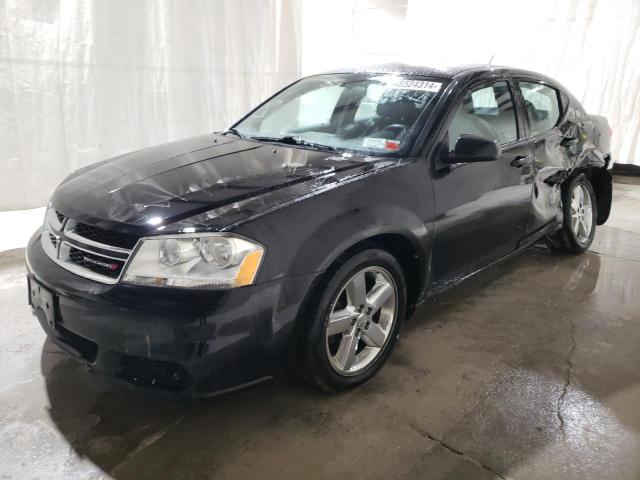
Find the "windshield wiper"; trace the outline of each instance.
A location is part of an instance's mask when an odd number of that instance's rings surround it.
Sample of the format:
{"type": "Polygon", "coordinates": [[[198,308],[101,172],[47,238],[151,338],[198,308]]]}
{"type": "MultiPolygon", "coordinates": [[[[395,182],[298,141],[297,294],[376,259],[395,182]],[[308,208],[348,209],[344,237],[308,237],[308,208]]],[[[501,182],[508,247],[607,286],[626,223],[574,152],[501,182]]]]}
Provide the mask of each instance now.
{"type": "Polygon", "coordinates": [[[324,150],[334,152],[336,151],[336,148],[331,146],[307,141],[301,138],[290,135],[286,135],[281,137],[269,136],[255,136],[249,137],[254,140],[275,143],[279,143],[298,146],[303,146],[318,150],[324,150]]]}
{"type": "Polygon", "coordinates": [[[240,138],[244,138],[244,136],[238,132],[235,128],[232,127],[220,133],[223,135],[227,135],[225,134],[231,133],[239,137],[240,138]]]}

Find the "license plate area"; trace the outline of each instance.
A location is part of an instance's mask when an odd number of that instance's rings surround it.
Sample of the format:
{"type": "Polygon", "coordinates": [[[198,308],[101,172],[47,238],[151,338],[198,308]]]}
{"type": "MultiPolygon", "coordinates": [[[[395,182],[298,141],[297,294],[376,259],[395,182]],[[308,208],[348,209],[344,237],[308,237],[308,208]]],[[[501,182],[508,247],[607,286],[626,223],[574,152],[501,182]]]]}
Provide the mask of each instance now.
{"type": "Polygon", "coordinates": [[[56,329],[56,314],[55,316],[56,308],[56,296],[34,279],[29,277],[28,279],[29,295],[29,303],[35,310],[40,309],[44,314],[49,325],[52,329],[56,329]]]}

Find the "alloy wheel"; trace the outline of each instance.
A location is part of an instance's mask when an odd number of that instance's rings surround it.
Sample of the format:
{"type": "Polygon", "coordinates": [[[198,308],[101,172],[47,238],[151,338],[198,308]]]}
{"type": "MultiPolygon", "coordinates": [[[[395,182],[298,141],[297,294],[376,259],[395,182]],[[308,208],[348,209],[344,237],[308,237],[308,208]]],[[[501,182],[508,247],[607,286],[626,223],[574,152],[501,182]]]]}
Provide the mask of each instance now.
{"type": "Polygon", "coordinates": [[[372,364],[387,344],[391,333],[397,320],[398,303],[398,292],[396,284],[390,273],[382,267],[370,266],[355,273],[345,284],[332,303],[326,329],[326,351],[332,368],[339,374],[348,376],[357,374],[372,364]]]}
{"type": "Polygon", "coordinates": [[[572,192],[571,199],[571,226],[574,234],[578,242],[585,244],[589,242],[591,236],[593,223],[591,195],[584,184],[577,184],[572,192]]]}

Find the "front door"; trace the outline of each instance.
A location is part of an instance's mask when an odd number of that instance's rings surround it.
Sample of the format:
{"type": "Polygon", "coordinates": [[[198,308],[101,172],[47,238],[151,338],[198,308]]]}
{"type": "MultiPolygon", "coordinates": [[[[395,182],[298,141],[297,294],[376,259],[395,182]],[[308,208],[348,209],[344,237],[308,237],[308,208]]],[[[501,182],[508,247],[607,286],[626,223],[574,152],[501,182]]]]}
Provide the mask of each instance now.
{"type": "Polygon", "coordinates": [[[435,235],[431,266],[431,288],[436,290],[464,277],[514,251],[524,232],[532,195],[531,144],[521,139],[511,86],[507,81],[503,80],[474,86],[467,91],[449,117],[447,133],[442,140],[444,146],[438,154],[448,145],[451,152],[460,134],[472,134],[496,140],[502,147],[502,154],[496,161],[463,163],[443,168],[434,168],[435,235]]]}

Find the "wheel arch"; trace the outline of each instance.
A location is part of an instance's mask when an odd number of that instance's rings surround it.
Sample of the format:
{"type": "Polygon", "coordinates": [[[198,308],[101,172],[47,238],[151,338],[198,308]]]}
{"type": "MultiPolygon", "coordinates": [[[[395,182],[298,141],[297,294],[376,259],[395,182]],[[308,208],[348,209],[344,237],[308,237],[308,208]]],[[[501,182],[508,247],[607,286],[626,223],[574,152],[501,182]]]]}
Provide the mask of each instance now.
{"type": "Polygon", "coordinates": [[[389,232],[370,236],[359,241],[344,251],[342,255],[338,256],[331,265],[339,265],[342,259],[349,257],[359,252],[368,248],[378,248],[387,252],[394,256],[402,268],[405,278],[407,289],[407,311],[411,311],[413,306],[419,301],[424,288],[425,281],[426,263],[423,255],[421,255],[417,242],[411,241],[408,236],[394,232],[389,232]]]}
{"type": "Polygon", "coordinates": [[[602,225],[608,220],[612,205],[612,177],[606,166],[604,167],[589,167],[586,172],[587,175],[596,195],[597,213],[597,225],[602,225]]]}
{"type": "Polygon", "coordinates": [[[308,321],[311,317],[311,310],[317,300],[318,292],[325,288],[334,273],[345,259],[370,248],[376,248],[386,251],[396,258],[403,270],[407,291],[407,303],[405,311],[405,320],[412,313],[423,292],[426,282],[426,260],[418,239],[409,234],[394,231],[390,232],[371,234],[353,242],[346,248],[332,258],[322,273],[316,277],[310,286],[301,304],[289,347],[288,356],[290,366],[298,358],[303,347],[301,341],[308,326],[308,321]]]}
{"type": "Polygon", "coordinates": [[[597,216],[597,225],[601,225],[605,223],[609,217],[612,204],[612,177],[606,166],[611,159],[607,155],[605,166],[601,166],[601,162],[585,162],[579,167],[574,170],[565,180],[562,184],[567,185],[577,176],[584,173],[587,177],[592,186],[596,196],[597,216]]]}
{"type": "Polygon", "coordinates": [[[415,305],[421,298],[426,285],[427,259],[424,248],[417,237],[410,233],[395,230],[379,233],[373,233],[356,238],[339,250],[332,256],[326,259],[322,269],[322,274],[318,275],[308,290],[299,313],[304,316],[313,303],[314,293],[323,288],[345,259],[369,248],[377,248],[388,252],[396,258],[403,270],[407,287],[407,312],[411,313],[415,305]]]}

